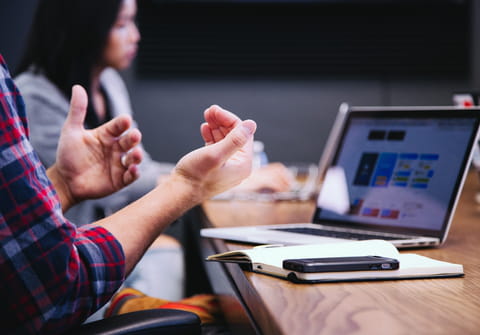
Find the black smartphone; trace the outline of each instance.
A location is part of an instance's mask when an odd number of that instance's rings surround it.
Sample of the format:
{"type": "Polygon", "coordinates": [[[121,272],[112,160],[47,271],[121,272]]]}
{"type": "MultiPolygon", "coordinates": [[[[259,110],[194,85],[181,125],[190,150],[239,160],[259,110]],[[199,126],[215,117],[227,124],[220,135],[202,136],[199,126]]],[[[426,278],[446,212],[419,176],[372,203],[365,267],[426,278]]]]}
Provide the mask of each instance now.
{"type": "Polygon", "coordinates": [[[283,260],[283,268],[289,270],[306,273],[325,272],[357,271],[395,270],[399,268],[399,261],[395,259],[379,256],[355,256],[351,257],[340,257],[318,258],[292,259],[283,260]]]}

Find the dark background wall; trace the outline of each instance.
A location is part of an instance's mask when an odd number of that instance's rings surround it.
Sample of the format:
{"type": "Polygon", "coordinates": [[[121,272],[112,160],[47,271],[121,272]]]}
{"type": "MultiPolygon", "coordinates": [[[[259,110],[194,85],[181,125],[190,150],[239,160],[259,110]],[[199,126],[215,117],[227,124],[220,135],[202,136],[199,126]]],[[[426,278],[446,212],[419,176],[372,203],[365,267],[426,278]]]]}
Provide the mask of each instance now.
{"type": "MultiPolygon", "coordinates": [[[[233,71],[227,67],[222,68],[223,74],[192,70],[182,72],[172,64],[167,68],[175,70],[155,73],[155,69],[145,67],[144,58],[151,42],[150,33],[140,17],[143,38],[138,61],[123,75],[130,90],[137,121],[144,134],[144,144],[155,159],[166,161],[175,161],[185,153],[201,145],[199,130],[203,110],[211,104],[219,104],[245,118],[255,119],[258,124],[257,138],[265,142],[267,152],[271,160],[290,162],[317,162],[340,103],[345,102],[355,105],[450,105],[452,93],[458,91],[470,91],[480,87],[480,29],[478,23],[480,16],[480,4],[473,0],[467,14],[468,28],[467,35],[457,37],[468,41],[465,68],[450,73],[437,64],[438,74],[404,71],[403,75],[381,71],[354,71],[350,74],[340,68],[330,67],[331,71],[320,70],[312,74],[295,75],[295,71],[275,73],[275,68],[265,72],[260,68],[247,71],[233,71]]],[[[24,0],[16,1],[0,0],[0,50],[13,70],[19,56],[33,11],[37,0],[24,0]]],[[[158,16],[157,21],[168,37],[178,32],[178,27],[170,32],[165,24],[166,20],[158,16]]],[[[435,37],[437,45],[453,38],[441,30],[435,37]]],[[[250,13],[236,12],[246,26],[252,22],[250,13]]],[[[216,20],[197,13],[197,21],[216,20]]],[[[435,6],[436,1],[425,1],[430,5],[435,6]]],[[[462,1],[449,1],[455,3],[465,3],[462,1]]],[[[310,43],[319,43],[318,38],[310,43]]],[[[180,63],[180,69],[186,67],[180,63]]],[[[222,25],[215,27],[222,30],[222,25]]],[[[154,55],[154,60],[161,59],[154,55]]]]}

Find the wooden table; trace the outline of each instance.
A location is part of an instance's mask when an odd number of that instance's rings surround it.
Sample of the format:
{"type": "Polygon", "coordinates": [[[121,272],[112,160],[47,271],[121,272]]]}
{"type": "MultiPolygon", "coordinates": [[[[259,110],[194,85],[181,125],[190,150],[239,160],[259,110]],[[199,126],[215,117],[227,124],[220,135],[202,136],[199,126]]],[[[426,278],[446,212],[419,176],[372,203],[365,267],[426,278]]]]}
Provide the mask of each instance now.
{"type": "MultiPolygon", "coordinates": [[[[297,284],[265,275],[244,271],[236,264],[223,264],[207,261],[206,268],[214,290],[221,298],[221,304],[233,333],[290,334],[480,334],[480,207],[474,201],[475,194],[480,188],[477,176],[471,171],[467,179],[447,241],[444,245],[438,248],[416,249],[412,252],[437,259],[464,265],[465,276],[461,278],[401,280],[397,281],[316,284],[297,284]]],[[[272,224],[309,221],[313,212],[314,202],[293,202],[261,203],[242,201],[209,201],[203,205],[205,224],[211,226],[229,226],[255,224],[272,224]]],[[[246,247],[241,245],[212,239],[202,239],[202,250],[204,255],[246,247]]]]}

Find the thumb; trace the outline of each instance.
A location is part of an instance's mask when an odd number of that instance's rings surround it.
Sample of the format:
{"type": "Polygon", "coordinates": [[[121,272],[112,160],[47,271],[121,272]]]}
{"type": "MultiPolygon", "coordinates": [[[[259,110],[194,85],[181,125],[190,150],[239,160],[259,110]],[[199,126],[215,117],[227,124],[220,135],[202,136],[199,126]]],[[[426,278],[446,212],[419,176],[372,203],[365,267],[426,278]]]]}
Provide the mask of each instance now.
{"type": "Polygon", "coordinates": [[[229,159],[234,153],[246,145],[248,142],[253,140],[253,135],[256,130],[256,123],[251,120],[245,120],[235,127],[223,140],[212,145],[217,147],[218,152],[219,156],[224,158],[225,161],[229,159]]]}
{"type": "Polygon", "coordinates": [[[88,98],[87,94],[85,90],[82,86],[78,85],[74,85],[72,88],[72,94],[70,102],[70,108],[69,113],[65,122],[65,126],[70,127],[83,127],[87,109],[88,103],[88,98]]]}

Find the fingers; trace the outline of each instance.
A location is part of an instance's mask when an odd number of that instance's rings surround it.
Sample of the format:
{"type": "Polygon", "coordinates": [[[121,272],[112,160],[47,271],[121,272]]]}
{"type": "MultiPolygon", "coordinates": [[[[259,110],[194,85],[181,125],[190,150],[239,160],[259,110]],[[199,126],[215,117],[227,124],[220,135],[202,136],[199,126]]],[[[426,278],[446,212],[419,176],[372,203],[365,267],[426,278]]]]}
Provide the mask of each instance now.
{"type": "Polygon", "coordinates": [[[141,132],[137,129],[131,129],[126,133],[122,136],[120,137],[118,142],[122,151],[126,152],[130,150],[139,144],[140,144],[141,140],[141,132]]]}
{"type": "Polygon", "coordinates": [[[253,135],[256,130],[256,123],[251,120],[240,121],[240,124],[236,127],[226,136],[224,140],[219,142],[215,143],[215,148],[219,157],[222,157],[224,161],[228,160],[234,153],[242,148],[249,143],[252,144],[253,142],[253,135]]]}
{"type": "Polygon", "coordinates": [[[289,191],[292,187],[293,181],[293,177],[288,174],[284,173],[280,171],[275,171],[271,176],[272,183],[273,189],[277,192],[284,192],[289,191]]]}
{"type": "Polygon", "coordinates": [[[131,127],[132,122],[131,117],[126,115],[122,115],[114,118],[97,129],[101,132],[102,137],[103,136],[118,137],[120,136],[127,130],[131,127]]]}
{"type": "Polygon", "coordinates": [[[143,157],[143,153],[141,149],[137,147],[127,152],[121,157],[120,161],[122,166],[126,169],[124,173],[122,179],[124,186],[131,184],[134,181],[139,178],[140,174],[138,166],[141,162],[143,157]]]}
{"type": "Polygon", "coordinates": [[[137,165],[130,165],[125,172],[123,176],[123,182],[125,186],[130,184],[134,181],[138,179],[140,175],[139,170],[137,165]]]}
{"type": "Polygon", "coordinates": [[[206,109],[204,113],[204,117],[207,122],[212,124],[216,124],[227,127],[232,127],[236,125],[241,121],[239,117],[232,113],[224,109],[217,105],[213,105],[206,109]]]}
{"type": "Polygon", "coordinates": [[[293,182],[293,177],[288,169],[282,163],[270,163],[270,164],[263,166],[258,169],[253,170],[249,177],[242,182],[235,190],[237,192],[266,192],[270,193],[277,192],[285,192],[291,190],[293,182]]]}
{"type": "Polygon", "coordinates": [[[204,117],[207,123],[201,126],[201,133],[206,143],[212,143],[217,142],[221,140],[236,126],[241,122],[240,118],[234,114],[216,105],[213,105],[205,110],[204,117]]]}
{"type": "Polygon", "coordinates": [[[86,114],[88,102],[88,98],[87,94],[85,90],[82,86],[78,85],[74,85],[72,88],[72,94],[70,104],[70,109],[69,113],[65,122],[65,127],[81,127],[83,130],[83,126],[86,114]]]}
{"type": "Polygon", "coordinates": [[[275,162],[261,167],[253,172],[252,175],[258,175],[261,180],[267,181],[271,184],[270,188],[276,192],[286,191],[290,190],[293,184],[294,178],[290,170],[284,165],[277,162],[275,162]]]}
{"type": "MultiPolygon", "coordinates": [[[[65,123],[65,127],[69,128],[73,127],[81,129],[84,129],[84,123],[87,111],[88,101],[88,97],[84,88],[79,85],[74,85],[72,88],[72,95],[70,103],[70,110],[65,123]]],[[[130,116],[119,116],[96,129],[100,137],[104,139],[111,137],[118,137],[131,127],[132,122],[130,116]]]]}
{"type": "Polygon", "coordinates": [[[215,143],[214,137],[211,131],[211,130],[210,126],[206,123],[202,123],[201,126],[200,131],[203,139],[206,145],[212,144],[215,143]]]}
{"type": "Polygon", "coordinates": [[[140,164],[143,158],[143,153],[141,149],[139,148],[135,148],[127,152],[122,156],[120,161],[123,166],[127,169],[132,165],[136,165],[140,164]]]}
{"type": "Polygon", "coordinates": [[[139,173],[138,166],[134,165],[131,165],[125,172],[124,171],[122,183],[123,181],[123,186],[126,186],[132,183],[139,178],[139,173]]]}

